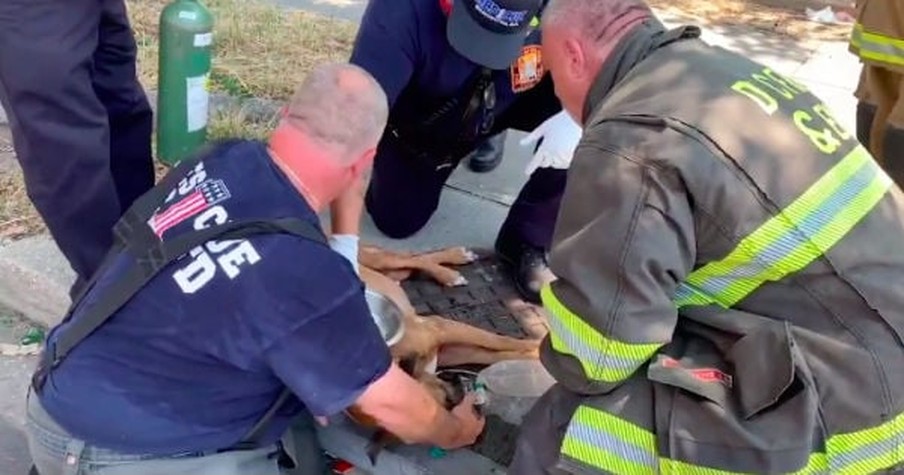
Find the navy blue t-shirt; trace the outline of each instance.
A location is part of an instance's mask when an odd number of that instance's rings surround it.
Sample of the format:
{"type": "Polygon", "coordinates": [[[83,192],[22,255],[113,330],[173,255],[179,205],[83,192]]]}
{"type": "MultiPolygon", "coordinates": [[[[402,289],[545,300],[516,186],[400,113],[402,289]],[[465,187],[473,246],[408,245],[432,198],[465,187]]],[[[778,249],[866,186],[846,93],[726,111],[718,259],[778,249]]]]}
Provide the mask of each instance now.
{"type": "MultiPolygon", "coordinates": [[[[92,444],[127,453],[171,454],[221,449],[236,443],[270,406],[286,384],[297,397],[275,418],[265,442],[275,441],[286,429],[291,419],[305,409],[316,415],[332,415],[349,407],[369,384],[388,371],[390,353],[368,311],[362,283],[348,262],[324,245],[289,235],[273,234],[237,241],[207,243],[172,263],[102,327],[76,347],[49,378],[40,399],[50,415],[75,436],[92,444]]],[[[167,198],[148,223],[165,240],[188,231],[235,219],[295,217],[320,225],[315,213],[270,159],[262,142],[240,142],[223,147],[200,162],[167,198]]],[[[122,255],[81,303],[70,321],[75,321],[133,261],[122,255]]],[[[49,342],[54,342],[59,328],[50,333],[49,342]]]]}
{"type": "MultiPolygon", "coordinates": [[[[409,117],[416,122],[436,110],[423,110],[425,104],[436,104],[456,95],[469,94],[467,86],[480,67],[457,52],[448,41],[446,27],[447,19],[438,0],[370,0],[363,16],[350,61],[371,73],[385,90],[395,118],[409,117]]],[[[539,30],[533,30],[525,39],[525,45],[522,55],[532,66],[529,71],[524,68],[518,69],[518,60],[514,61],[510,69],[493,71],[496,94],[495,110],[499,113],[513,104],[517,98],[538,84],[544,73],[540,56],[539,30]]],[[[549,99],[558,106],[550,88],[549,99]]],[[[457,130],[462,125],[450,123],[449,127],[457,130]]],[[[547,117],[558,111],[552,110],[547,117]]]]}

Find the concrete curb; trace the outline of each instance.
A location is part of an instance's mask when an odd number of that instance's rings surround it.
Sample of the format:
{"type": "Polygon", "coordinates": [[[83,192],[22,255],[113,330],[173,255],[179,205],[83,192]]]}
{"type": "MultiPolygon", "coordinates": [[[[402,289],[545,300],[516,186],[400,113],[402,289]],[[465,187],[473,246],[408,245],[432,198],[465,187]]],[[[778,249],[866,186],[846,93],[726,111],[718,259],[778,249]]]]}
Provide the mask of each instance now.
{"type": "MultiPolygon", "coordinates": [[[[44,234],[6,243],[0,241],[0,305],[21,314],[27,319],[37,324],[49,327],[59,324],[70,304],[69,289],[75,277],[67,262],[50,236],[44,234]]],[[[211,99],[211,114],[240,109],[248,121],[263,122],[271,120],[279,111],[281,104],[277,101],[255,98],[237,98],[222,94],[212,94],[211,99]]],[[[156,109],[156,91],[148,91],[148,97],[153,109],[156,109]]],[[[0,106],[0,126],[6,125],[7,118],[5,112],[0,106]]]]}
{"type": "Polygon", "coordinates": [[[0,305],[22,314],[27,319],[42,326],[52,327],[61,321],[70,303],[69,288],[74,280],[74,274],[69,267],[67,262],[49,235],[39,235],[13,242],[0,248],[0,305]]]}

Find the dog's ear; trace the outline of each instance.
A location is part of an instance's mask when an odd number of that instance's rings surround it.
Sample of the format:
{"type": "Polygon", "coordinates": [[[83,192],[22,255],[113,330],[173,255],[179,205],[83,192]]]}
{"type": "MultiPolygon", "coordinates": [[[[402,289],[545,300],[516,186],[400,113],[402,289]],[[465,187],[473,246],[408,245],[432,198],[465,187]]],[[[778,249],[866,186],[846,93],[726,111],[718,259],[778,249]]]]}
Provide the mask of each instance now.
{"type": "Polygon", "coordinates": [[[414,377],[414,374],[417,363],[417,356],[411,356],[404,358],[400,359],[398,365],[404,372],[410,376],[414,377]]]}

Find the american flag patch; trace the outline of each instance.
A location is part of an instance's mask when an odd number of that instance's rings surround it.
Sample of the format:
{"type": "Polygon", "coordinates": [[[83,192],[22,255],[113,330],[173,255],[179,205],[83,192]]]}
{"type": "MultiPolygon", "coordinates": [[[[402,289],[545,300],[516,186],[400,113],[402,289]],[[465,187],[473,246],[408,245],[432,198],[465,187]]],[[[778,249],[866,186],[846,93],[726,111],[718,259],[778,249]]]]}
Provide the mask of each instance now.
{"type": "Polygon", "coordinates": [[[162,212],[158,210],[149,220],[148,224],[156,235],[161,238],[166,231],[203,211],[231,197],[230,193],[222,180],[207,180],[198,185],[191,193],[177,201],[162,212]]]}

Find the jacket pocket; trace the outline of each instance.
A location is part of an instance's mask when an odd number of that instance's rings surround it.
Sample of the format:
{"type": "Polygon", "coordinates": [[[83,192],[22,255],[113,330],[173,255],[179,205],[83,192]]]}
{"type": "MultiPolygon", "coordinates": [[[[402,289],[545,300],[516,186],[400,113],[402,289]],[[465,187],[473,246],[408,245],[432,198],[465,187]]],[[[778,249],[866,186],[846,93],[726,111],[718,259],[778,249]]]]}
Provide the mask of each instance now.
{"type": "Polygon", "coordinates": [[[678,352],[665,357],[678,362],[677,368],[664,368],[657,362],[652,365],[647,377],[654,383],[657,436],[663,454],[675,467],[674,473],[683,473],[697,466],[747,473],[785,473],[799,470],[808,465],[813,448],[821,445],[818,400],[805,364],[798,354],[788,327],[783,323],[777,322],[739,339],[723,353],[717,347],[695,335],[684,335],[678,352]]]}

